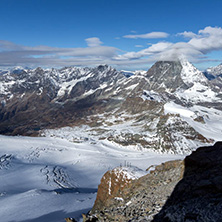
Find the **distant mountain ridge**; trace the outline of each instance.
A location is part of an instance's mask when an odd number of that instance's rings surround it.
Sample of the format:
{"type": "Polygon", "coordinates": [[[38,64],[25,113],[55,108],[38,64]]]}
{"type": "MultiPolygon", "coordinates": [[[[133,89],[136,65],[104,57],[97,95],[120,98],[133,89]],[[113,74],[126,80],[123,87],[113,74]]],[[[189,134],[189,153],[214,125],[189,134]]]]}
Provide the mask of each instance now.
{"type": "Polygon", "coordinates": [[[216,78],[218,77],[222,77],[222,63],[217,66],[208,68],[204,73],[207,77],[207,78],[211,80],[216,78]]]}
{"type": "Polygon", "coordinates": [[[64,127],[79,128],[84,125],[88,126],[96,139],[107,139],[124,146],[135,145],[140,149],[144,148],[153,149],[160,152],[187,153],[197,146],[217,140],[221,129],[219,125],[222,113],[222,91],[215,80],[210,80],[190,63],[185,60],[157,62],[146,72],[134,72],[129,75],[123,72],[118,71],[107,65],[102,65],[92,68],[65,67],[61,69],[25,69],[15,68],[20,72],[8,71],[0,74],[0,133],[10,135],[55,135],[59,137],[57,131],[64,127]]]}
{"type": "MultiPolygon", "coordinates": [[[[1,76],[0,81],[0,95],[2,103],[0,119],[2,123],[7,122],[3,128],[1,124],[0,132],[2,133],[13,132],[14,129],[24,126],[30,121],[31,122],[30,131],[35,124],[37,128],[53,125],[57,127],[53,119],[61,115],[61,121],[72,121],[69,116],[63,116],[63,110],[67,111],[67,115],[72,115],[76,109],[80,110],[93,104],[93,94],[98,93],[97,100],[100,94],[103,99],[104,89],[108,90],[110,88],[115,87],[115,82],[125,77],[119,72],[108,66],[99,66],[95,68],[81,68],[71,67],[63,68],[59,70],[55,69],[47,69],[37,68],[33,70],[24,70],[18,74],[16,74],[9,72],[1,76]],[[27,115],[26,119],[22,118],[23,114],[27,115]],[[81,101],[86,98],[90,101],[81,101]],[[73,106],[69,107],[71,103],[73,106]],[[38,124],[34,123],[40,121],[38,124]],[[39,116],[40,114],[45,116],[39,116]],[[73,109],[72,111],[68,109],[73,109]]],[[[30,129],[23,129],[20,131],[12,134],[22,134],[28,131],[30,129]]],[[[58,126],[61,126],[61,122],[57,121],[58,126]]]]}

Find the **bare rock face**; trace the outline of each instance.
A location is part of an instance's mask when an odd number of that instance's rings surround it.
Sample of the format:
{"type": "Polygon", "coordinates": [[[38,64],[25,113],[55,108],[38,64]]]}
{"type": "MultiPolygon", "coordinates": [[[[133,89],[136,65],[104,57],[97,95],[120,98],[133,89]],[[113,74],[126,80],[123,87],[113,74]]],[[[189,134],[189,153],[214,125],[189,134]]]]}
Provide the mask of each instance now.
{"type": "Polygon", "coordinates": [[[166,200],[173,190],[178,181],[182,178],[184,166],[183,161],[179,160],[175,161],[169,161],[158,166],[151,172],[144,176],[137,178],[130,176],[125,176],[130,174],[125,168],[122,171],[121,168],[108,171],[103,177],[99,186],[97,198],[92,210],[85,221],[90,221],[90,218],[95,217],[100,221],[123,221],[121,222],[130,221],[151,221],[154,215],[159,212],[159,211],[164,204],[166,200]]]}
{"type": "Polygon", "coordinates": [[[160,61],[158,62],[157,62],[148,70],[147,75],[150,81],[150,88],[153,89],[157,90],[161,92],[164,92],[166,87],[172,91],[175,91],[178,87],[187,88],[187,86],[183,81],[181,78],[180,74],[182,70],[182,66],[180,62],[179,61],[175,62],[169,61],[160,61]]]}
{"type": "Polygon", "coordinates": [[[121,168],[116,168],[112,170],[105,173],[101,180],[101,182],[98,188],[97,196],[93,209],[94,210],[102,208],[108,205],[111,200],[111,203],[113,199],[120,200],[121,202],[122,198],[122,192],[124,188],[130,186],[130,185],[132,181],[132,176],[131,178],[129,173],[128,175],[127,169],[122,168],[120,167],[121,168]]]}
{"type": "Polygon", "coordinates": [[[193,152],[191,155],[185,158],[185,170],[183,179],[178,183],[169,199],[167,201],[165,205],[158,215],[156,215],[153,221],[161,222],[166,221],[178,222],[187,221],[203,221],[207,222],[214,221],[221,221],[222,203],[222,142],[217,142],[214,146],[208,147],[202,147],[193,152]]]}

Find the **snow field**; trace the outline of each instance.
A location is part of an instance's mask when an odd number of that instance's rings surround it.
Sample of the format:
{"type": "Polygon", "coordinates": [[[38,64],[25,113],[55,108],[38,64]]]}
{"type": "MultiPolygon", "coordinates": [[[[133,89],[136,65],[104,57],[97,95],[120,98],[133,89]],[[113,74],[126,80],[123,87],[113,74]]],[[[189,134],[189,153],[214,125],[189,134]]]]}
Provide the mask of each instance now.
{"type": "Polygon", "coordinates": [[[104,173],[108,170],[122,165],[126,162],[133,166],[140,168],[144,172],[151,165],[156,165],[169,160],[176,159],[183,159],[182,155],[158,154],[151,152],[143,152],[133,149],[119,147],[105,140],[92,144],[88,141],[80,143],[72,143],[65,139],[41,137],[42,138],[16,137],[0,136],[0,176],[1,180],[0,187],[0,214],[1,222],[23,222],[27,221],[31,222],[46,221],[63,222],[65,217],[71,217],[80,218],[82,213],[87,213],[92,207],[96,197],[97,188],[104,173]]]}

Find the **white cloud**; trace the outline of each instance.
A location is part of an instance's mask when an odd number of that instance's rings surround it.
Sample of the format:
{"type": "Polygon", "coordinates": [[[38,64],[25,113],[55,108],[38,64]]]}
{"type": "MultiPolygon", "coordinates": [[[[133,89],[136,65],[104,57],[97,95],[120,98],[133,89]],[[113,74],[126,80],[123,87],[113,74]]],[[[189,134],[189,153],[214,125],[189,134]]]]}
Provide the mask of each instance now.
{"type": "Polygon", "coordinates": [[[179,33],[176,35],[182,36],[186,38],[191,38],[198,37],[198,35],[194,33],[189,31],[190,32],[184,31],[186,32],[179,33]]]}
{"type": "Polygon", "coordinates": [[[154,55],[155,59],[158,60],[165,60],[172,61],[176,60],[182,56],[187,58],[188,60],[193,61],[197,58],[201,56],[203,54],[198,50],[196,49],[191,45],[185,42],[179,42],[177,43],[171,44],[169,47],[162,51],[154,55]]]}
{"type": "MultiPolygon", "coordinates": [[[[137,49],[138,50],[125,52],[115,47],[101,45],[102,41],[96,37],[85,39],[89,47],[81,48],[64,48],[45,46],[44,45],[31,47],[28,46],[18,45],[12,42],[0,40],[0,66],[15,66],[17,65],[34,67],[39,66],[44,66],[53,67],[74,65],[85,66],[104,64],[123,67],[136,66],[153,63],[158,60],[173,60],[178,59],[181,55],[186,56],[188,60],[198,62],[209,60],[208,53],[217,50],[222,50],[222,29],[219,27],[206,27],[195,34],[195,33],[187,31],[179,34],[190,39],[175,43],[171,42],[161,41],[153,44],[149,43],[145,48],[139,49],[142,45],[136,45],[137,49]]],[[[138,38],[142,35],[134,35],[134,37],[138,38]]]]}
{"type": "Polygon", "coordinates": [[[123,60],[130,59],[138,59],[147,56],[151,56],[155,54],[159,53],[165,50],[172,45],[172,43],[166,42],[160,42],[155,44],[145,49],[141,50],[137,52],[128,52],[122,55],[120,55],[116,56],[116,59],[120,60],[121,59],[125,59],[123,60]]]}
{"type": "Polygon", "coordinates": [[[132,35],[128,35],[122,36],[125,38],[136,39],[140,38],[142,39],[146,39],[161,38],[166,38],[170,35],[168,33],[162,32],[151,32],[149,33],[144,34],[132,35]]]}
{"type": "Polygon", "coordinates": [[[174,44],[170,43],[171,42],[160,42],[155,44],[154,44],[149,47],[148,48],[143,50],[144,51],[151,53],[157,53],[161,52],[165,50],[174,44]]]}
{"type": "Polygon", "coordinates": [[[96,47],[101,45],[102,44],[104,43],[102,42],[101,42],[99,38],[95,37],[91,37],[93,38],[89,38],[85,39],[86,42],[89,47],[96,47]]]}
{"type": "Polygon", "coordinates": [[[89,43],[90,47],[82,48],[63,48],[44,46],[37,46],[31,47],[27,46],[17,45],[11,42],[7,41],[0,40],[0,66],[14,66],[18,65],[31,66],[43,66],[47,65],[50,66],[73,65],[85,65],[94,63],[98,64],[99,63],[103,63],[103,61],[113,57],[116,56],[118,49],[114,47],[97,45],[101,43],[101,42],[95,39],[90,38],[89,43]]]}
{"type": "MultiPolygon", "coordinates": [[[[201,61],[202,58],[205,59],[207,53],[217,50],[222,50],[222,27],[210,27],[210,26],[200,30],[196,35],[195,33],[186,31],[182,33],[177,34],[191,39],[187,42],[178,42],[174,43],[166,42],[160,42],[152,45],[147,48],[137,52],[128,52],[122,55],[118,55],[116,58],[119,60],[123,59],[124,60],[128,59],[130,60],[137,59],[141,59],[148,56],[150,60],[173,60],[177,59],[182,55],[188,59],[192,61],[201,61]]],[[[134,38],[145,38],[146,34],[142,35],[131,35],[127,37],[134,38]]]]}
{"type": "Polygon", "coordinates": [[[204,29],[199,31],[199,35],[198,36],[191,39],[188,43],[198,50],[205,54],[212,51],[217,50],[222,50],[222,29],[219,27],[211,27],[209,26],[204,29]]]}
{"type": "Polygon", "coordinates": [[[222,32],[222,28],[220,27],[215,27],[207,26],[209,27],[205,27],[203,30],[199,30],[199,32],[197,33],[206,35],[208,36],[211,35],[217,36],[221,36],[222,32]]]}
{"type": "Polygon", "coordinates": [[[17,45],[12,42],[4,40],[0,40],[0,51],[3,50],[1,51],[6,50],[19,50],[23,47],[18,45],[17,45]]]}
{"type": "Polygon", "coordinates": [[[185,32],[178,34],[191,39],[187,42],[179,42],[175,43],[165,42],[161,42],[154,44],[147,48],[137,52],[128,52],[122,55],[118,56],[118,59],[122,59],[126,60],[126,58],[131,59],[129,60],[136,59],[141,59],[144,57],[148,57],[152,60],[173,60],[177,59],[182,55],[189,60],[197,62],[202,59],[206,59],[207,53],[214,51],[222,50],[222,28],[218,27],[207,27],[202,30],[199,30],[198,34],[191,32],[185,32]]]}

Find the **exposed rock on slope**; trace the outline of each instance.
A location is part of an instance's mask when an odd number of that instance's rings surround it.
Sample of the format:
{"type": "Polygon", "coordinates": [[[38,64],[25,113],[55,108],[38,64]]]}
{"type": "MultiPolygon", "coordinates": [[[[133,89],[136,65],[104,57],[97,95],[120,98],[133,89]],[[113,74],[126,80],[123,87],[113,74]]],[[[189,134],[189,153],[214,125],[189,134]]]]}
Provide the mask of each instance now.
{"type": "MultiPolygon", "coordinates": [[[[207,143],[212,143],[214,139],[206,133],[202,134],[199,129],[201,128],[200,123],[210,130],[209,125],[211,121],[212,110],[203,110],[202,106],[216,107],[220,108],[221,101],[215,92],[210,93],[214,88],[204,75],[191,64],[186,61],[182,61],[172,62],[164,61],[153,64],[153,67],[146,72],[140,73],[136,73],[128,78],[124,78],[116,82],[115,86],[105,90],[109,96],[109,100],[102,100],[102,107],[98,99],[97,91],[91,96],[98,102],[92,107],[86,107],[85,111],[90,110],[98,111],[99,115],[94,112],[80,112],[81,115],[77,117],[75,124],[71,122],[76,126],[83,124],[91,126],[90,132],[100,140],[106,138],[124,146],[132,145],[141,148],[154,149],[160,152],[183,153],[188,153],[197,147],[207,143]],[[171,109],[166,109],[170,103],[171,109]],[[201,103],[201,106],[195,107],[201,103]],[[176,106],[180,106],[179,108],[171,106],[176,106]],[[190,119],[189,123],[187,117],[190,119]]],[[[43,131],[41,135],[58,135],[59,131],[53,130],[50,132],[43,131]]],[[[76,103],[81,106],[81,101],[93,101],[90,95],[89,97],[76,103]]],[[[218,120],[220,115],[220,111],[218,111],[218,115],[213,117],[218,120]]],[[[69,139],[73,136],[69,134],[69,139]]],[[[73,128],[74,131],[79,129],[73,128]]]]}
{"type": "Polygon", "coordinates": [[[99,187],[97,199],[93,208],[89,214],[86,221],[90,221],[90,218],[97,218],[98,221],[142,221],[166,222],[203,221],[221,221],[222,201],[222,142],[218,142],[213,146],[199,148],[190,155],[186,157],[184,161],[173,161],[167,162],[155,167],[155,170],[144,176],[134,180],[115,180],[119,178],[115,170],[107,172],[102,179],[99,187]],[[110,181],[114,182],[114,186],[111,193],[106,185],[110,181]]]}
{"type": "Polygon", "coordinates": [[[7,72],[0,76],[0,134],[6,134],[15,135],[19,134],[24,135],[37,135],[39,130],[47,128],[55,128],[70,125],[79,125],[85,122],[87,116],[100,113],[110,109],[110,107],[115,108],[120,101],[114,97],[110,98],[109,89],[115,90],[118,82],[125,78],[121,73],[110,67],[105,65],[94,68],[85,68],[67,67],[59,70],[55,69],[48,69],[44,70],[40,68],[32,70],[22,70],[17,74],[7,72]]]}
{"type": "Polygon", "coordinates": [[[99,186],[97,198],[94,206],[88,217],[89,219],[96,216],[99,221],[119,221],[123,222],[128,221],[150,221],[153,217],[161,208],[170,194],[173,190],[177,182],[182,178],[184,166],[182,161],[177,161],[171,161],[160,165],[155,167],[155,169],[148,174],[144,176],[134,180],[122,179],[119,175],[120,168],[109,171],[103,177],[99,186]],[[109,186],[107,186],[111,181],[112,192],[109,191],[109,186]]]}
{"type": "Polygon", "coordinates": [[[122,197],[122,190],[127,187],[130,186],[133,181],[144,175],[143,171],[136,168],[130,167],[120,167],[109,171],[104,175],[99,186],[97,194],[97,198],[95,202],[94,209],[93,207],[94,210],[109,206],[109,204],[111,206],[116,203],[115,202],[115,201],[119,202],[123,201],[122,197]],[[108,201],[112,202],[111,205],[108,201]]]}
{"type": "Polygon", "coordinates": [[[202,147],[193,152],[192,155],[185,158],[185,170],[183,179],[178,183],[169,199],[167,201],[165,205],[158,215],[155,216],[154,221],[159,222],[170,221],[174,222],[193,221],[203,221],[208,222],[217,221],[221,221],[222,203],[222,142],[217,142],[214,146],[210,147],[202,147]]]}
{"type": "Polygon", "coordinates": [[[146,77],[149,79],[150,83],[150,89],[152,90],[165,92],[166,87],[167,88],[171,90],[169,91],[174,91],[179,87],[184,88],[184,89],[188,88],[184,82],[183,81],[180,74],[182,70],[183,66],[182,68],[181,62],[177,61],[178,62],[174,62],[168,61],[170,62],[163,61],[159,61],[154,64],[148,71],[146,77]]]}

